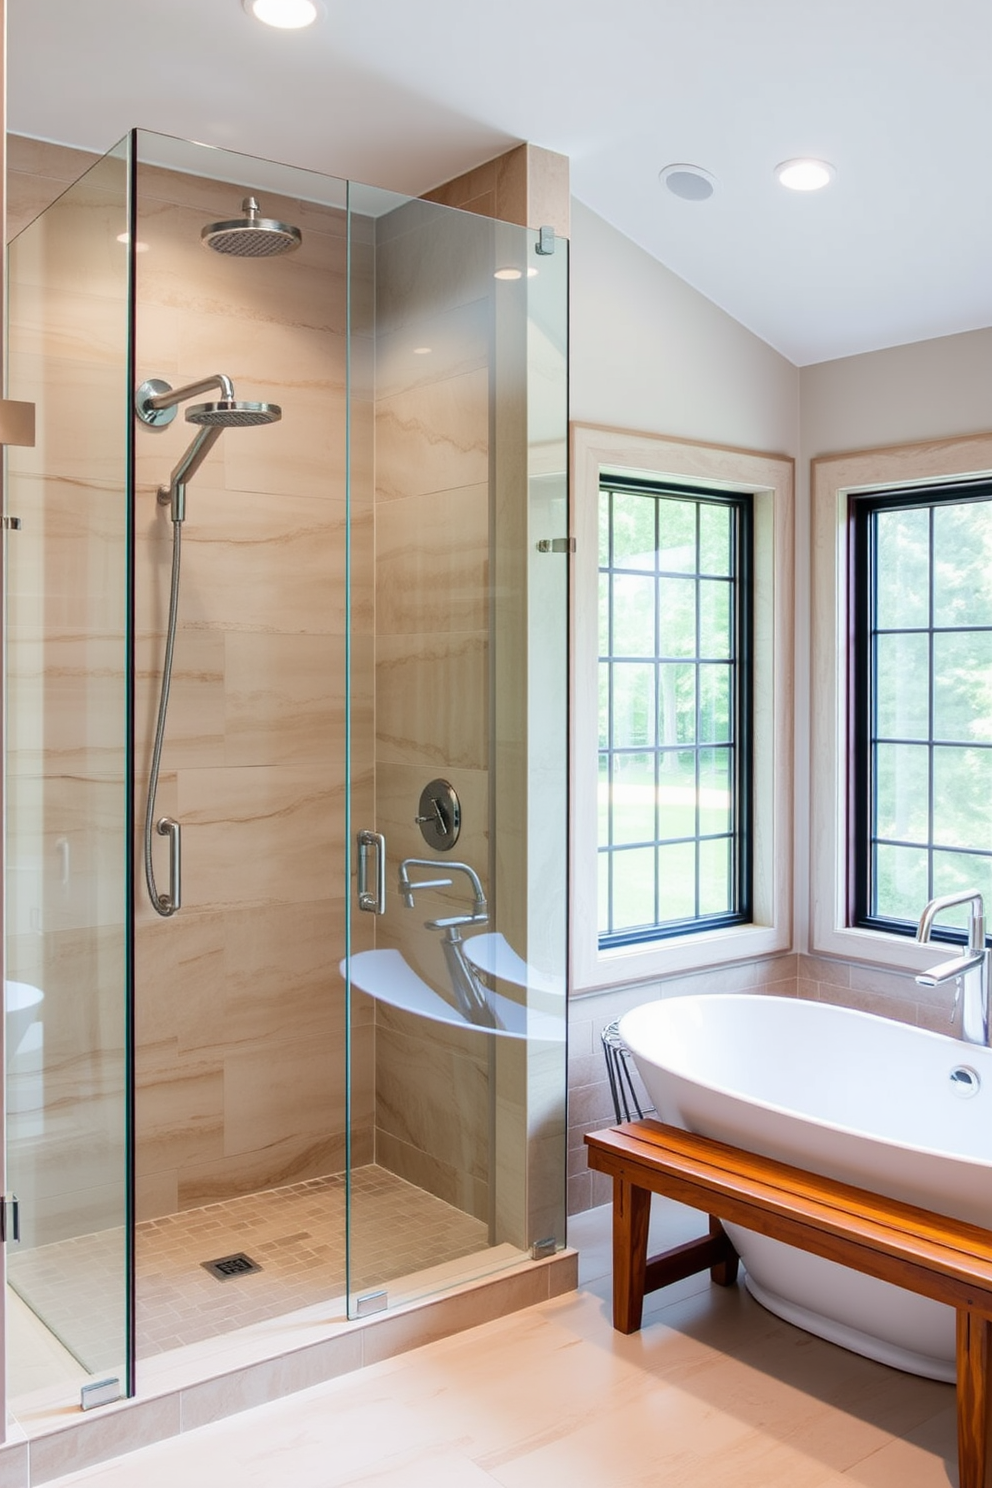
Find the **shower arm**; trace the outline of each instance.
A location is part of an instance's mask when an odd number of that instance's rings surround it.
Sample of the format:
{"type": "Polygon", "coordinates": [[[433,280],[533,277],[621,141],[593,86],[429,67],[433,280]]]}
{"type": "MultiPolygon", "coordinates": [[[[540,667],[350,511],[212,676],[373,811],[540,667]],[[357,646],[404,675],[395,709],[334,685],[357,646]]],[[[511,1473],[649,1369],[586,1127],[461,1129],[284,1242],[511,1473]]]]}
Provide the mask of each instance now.
{"type": "Polygon", "coordinates": [[[144,419],[149,412],[159,412],[175,407],[181,402],[212,389],[219,389],[224,400],[234,401],[234,391],[231,379],[224,374],[215,374],[177,389],[170,389],[161,392],[139,391],[138,414],[144,419]]]}
{"type": "Polygon", "coordinates": [[[168,487],[159,487],[157,498],[160,505],[171,505],[171,522],[178,524],[185,520],[185,506],[186,484],[197,472],[212,448],[224,431],[223,425],[202,426],[171,474],[168,487]]]}

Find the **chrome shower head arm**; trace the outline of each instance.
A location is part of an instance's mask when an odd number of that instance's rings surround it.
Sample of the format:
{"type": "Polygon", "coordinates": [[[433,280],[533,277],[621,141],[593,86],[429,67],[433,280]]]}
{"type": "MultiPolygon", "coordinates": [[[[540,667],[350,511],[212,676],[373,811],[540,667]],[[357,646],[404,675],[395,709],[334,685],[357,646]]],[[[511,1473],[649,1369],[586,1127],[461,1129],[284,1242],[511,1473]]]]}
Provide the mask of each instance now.
{"type": "Polygon", "coordinates": [[[135,396],[135,411],[141,421],[153,427],[160,427],[172,421],[179,403],[211,389],[219,389],[224,399],[234,401],[234,391],[231,379],[224,374],[219,373],[175,389],[162,379],[148,379],[140,385],[135,396]]]}

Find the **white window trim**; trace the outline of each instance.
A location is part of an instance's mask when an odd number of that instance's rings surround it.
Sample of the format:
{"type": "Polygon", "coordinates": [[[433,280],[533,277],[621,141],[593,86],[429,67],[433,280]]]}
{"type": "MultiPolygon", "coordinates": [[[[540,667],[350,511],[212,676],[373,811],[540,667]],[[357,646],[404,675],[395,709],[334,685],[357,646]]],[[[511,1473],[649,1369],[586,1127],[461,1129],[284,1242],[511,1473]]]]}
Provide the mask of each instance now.
{"type": "Polygon", "coordinates": [[[925,969],[933,960],[933,950],[918,947],[912,939],[885,932],[852,927],[847,924],[848,761],[847,728],[849,605],[848,500],[851,493],[896,489],[915,483],[937,484],[966,477],[983,478],[992,475],[992,433],[961,438],[827,456],[812,461],[811,807],[811,874],[810,913],[812,948],[817,953],[914,972],[925,969]]]}
{"type": "Polygon", "coordinates": [[[572,534],[576,545],[572,584],[571,859],[570,959],[572,991],[578,994],[719,965],[792,949],[793,648],[793,517],[794,461],[789,458],[574,422],[571,427],[572,534]],[[598,631],[598,517],[601,474],[644,476],[651,480],[688,481],[717,491],[756,492],[754,530],[754,648],[753,923],[630,946],[599,949],[597,925],[598,631]]]}

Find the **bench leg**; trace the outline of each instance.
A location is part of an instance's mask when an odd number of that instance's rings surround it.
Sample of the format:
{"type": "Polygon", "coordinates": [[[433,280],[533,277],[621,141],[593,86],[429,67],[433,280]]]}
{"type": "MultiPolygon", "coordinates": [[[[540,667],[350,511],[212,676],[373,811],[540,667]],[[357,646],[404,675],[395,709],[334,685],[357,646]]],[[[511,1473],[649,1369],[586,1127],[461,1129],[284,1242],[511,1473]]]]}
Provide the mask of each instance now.
{"type": "Polygon", "coordinates": [[[990,1467],[990,1406],[992,1395],[992,1319],[962,1308],[957,1311],[957,1411],[959,1479],[960,1488],[992,1488],[992,1471],[990,1467]]]}
{"type": "Polygon", "coordinates": [[[613,1219],[613,1320],[615,1329],[626,1334],[637,1331],[641,1325],[644,1295],[651,1193],[647,1190],[638,1188],[618,1175],[614,1180],[613,1219]]]}
{"type": "Polygon", "coordinates": [[[725,1287],[730,1287],[736,1284],[738,1273],[739,1258],[719,1219],[711,1215],[709,1219],[709,1232],[712,1238],[722,1241],[726,1251],[725,1258],[711,1266],[710,1271],[711,1280],[716,1284],[725,1287]]]}

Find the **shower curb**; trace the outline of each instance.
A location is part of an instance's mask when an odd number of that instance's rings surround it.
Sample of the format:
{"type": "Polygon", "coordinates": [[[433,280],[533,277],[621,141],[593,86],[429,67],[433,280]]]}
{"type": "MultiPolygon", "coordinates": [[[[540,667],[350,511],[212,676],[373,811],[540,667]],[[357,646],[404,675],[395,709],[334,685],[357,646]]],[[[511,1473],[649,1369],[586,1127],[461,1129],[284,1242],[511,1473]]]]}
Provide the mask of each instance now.
{"type": "Polygon", "coordinates": [[[29,1435],[16,1423],[10,1429],[22,1436],[0,1447],[0,1488],[31,1488],[165,1440],[388,1359],[418,1347],[575,1290],[578,1283],[578,1251],[567,1249],[543,1260],[527,1260],[502,1275],[481,1278],[433,1298],[400,1306],[393,1312],[338,1325],[324,1339],[237,1367],[219,1369],[175,1388],[158,1390],[85,1413],[77,1408],[68,1425],[64,1406],[53,1424],[39,1423],[29,1435]]]}

